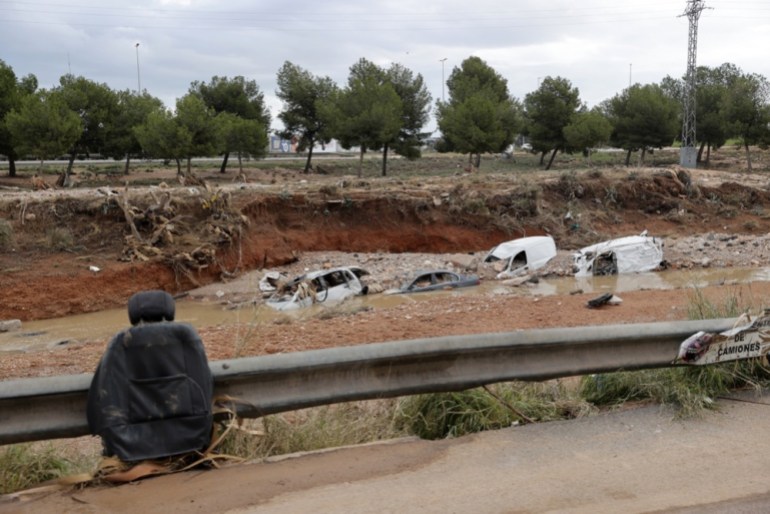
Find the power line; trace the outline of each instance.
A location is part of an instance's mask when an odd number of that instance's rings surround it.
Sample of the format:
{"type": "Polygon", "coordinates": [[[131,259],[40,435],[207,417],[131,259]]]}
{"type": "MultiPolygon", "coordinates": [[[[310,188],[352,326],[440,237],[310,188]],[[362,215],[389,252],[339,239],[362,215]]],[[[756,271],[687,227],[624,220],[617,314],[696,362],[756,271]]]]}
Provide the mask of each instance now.
{"type": "MultiPolygon", "coordinates": [[[[189,7],[183,9],[163,8],[114,7],[96,4],[36,2],[25,1],[23,5],[28,10],[40,5],[34,12],[60,12],[64,9],[88,9],[100,11],[114,11],[120,13],[134,11],[158,13],[166,13],[176,16],[184,13],[199,14],[209,16],[219,13],[225,13],[237,15],[249,15],[272,16],[278,14],[275,10],[240,10],[204,9],[189,7]],[[56,10],[46,10],[41,7],[48,7],[56,10]]],[[[391,12],[368,4],[365,13],[354,12],[347,8],[343,11],[332,10],[292,12],[282,16],[295,19],[304,16],[316,18],[345,16],[359,18],[363,15],[378,19],[385,16],[424,17],[432,18],[441,17],[447,18],[466,19],[470,16],[477,17],[485,12],[478,9],[468,11],[456,10],[448,11],[442,7],[441,11],[430,10],[420,11],[405,9],[398,12],[391,12]]],[[[634,1],[627,1],[619,5],[608,0],[607,5],[587,7],[570,5],[568,9],[558,8],[524,9],[520,8],[504,9],[497,8],[486,17],[493,18],[504,16],[530,17],[532,14],[550,17],[557,16],[570,17],[584,13],[591,15],[598,11],[609,12],[615,10],[626,12],[633,6],[634,1]]],[[[647,12],[654,3],[670,9],[670,2],[664,0],[652,1],[637,0],[639,12],[647,12]]],[[[14,0],[0,0],[0,8],[3,4],[18,5],[14,0]]]]}
{"type": "MultiPolygon", "coordinates": [[[[540,9],[496,9],[492,15],[480,10],[444,12],[420,11],[391,11],[374,8],[363,12],[337,11],[307,12],[284,14],[275,11],[203,9],[194,8],[176,9],[164,8],[146,9],[92,5],[77,3],[25,2],[21,5],[8,0],[0,0],[0,12],[16,13],[20,16],[13,19],[0,17],[0,23],[42,24],[83,27],[98,26],[111,28],[128,26],[147,29],[168,28],[167,21],[198,21],[203,24],[193,27],[189,26],[179,30],[217,28],[227,23],[227,27],[246,29],[273,29],[285,32],[302,31],[367,32],[372,30],[387,31],[444,30],[448,24],[462,23],[464,27],[474,29],[560,27],[583,26],[591,24],[632,23],[670,19],[673,14],[670,2],[664,1],[609,3],[601,6],[540,9]],[[120,23],[105,24],[101,19],[119,18],[120,23]],[[158,23],[137,25],[136,20],[152,20],[158,23]],[[75,21],[61,21],[63,16],[76,16],[75,21]]],[[[720,18],[745,19],[763,19],[764,10],[770,18],[770,7],[764,2],[733,0],[722,9],[720,18]],[[749,15],[739,5],[749,5],[753,13],[749,15]]]]}
{"type": "MultiPolygon", "coordinates": [[[[314,13],[297,13],[283,14],[279,12],[184,9],[149,9],[123,8],[77,4],[60,4],[25,2],[22,7],[10,2],[10,8],[3,6],[9,2],[0,0],[0,11],[38,15],[68,15],[104,18],[117,17],[123,19],[153,19],[172,17],[176,20],[190,20],[201,19],[228,22],[257,19],[263,22],[290,21],[327,23],[332,22],[348,22],[352,20],[379,24],[392,21],[404,23],[415,22],[477,22],[490,21],[523,22],[528,25],[534,20],[562,22],[569,19],[573,24],[584,24],[587,18],[603,17],[607,22],[631,20],[651,12],[649,4],[641,5],[635,10],[627,2],[620,6],[559,9],[536,9],[496,10],[491,15],[479,10],[469,12],[415,12],[409,11],[395,12],[368,10],[364,13],[329,11],[314,13]]],[[[658,9],[660,15],[670,14],[670,7],[658,9]]]]}
{"type": "Polygon", "coordinates": [[[542,23],[535,23],[530,20],[517,19],[508,21],[504,18],[481,20],[464,19],[440,23],[441,20],[427,20],[423,22],[415,22],[403,23],[393,20],[386,26],[382,20],[372,20],[370,24],[352,23],[337,19],[327,23],[319,23],[295,19],[277,20],[260,19],[259,21],[251,21],[241,18],[229,20],[225,19],[192,19],[201,23],[176,26],[169,26],[168,19],[161,19],[153,24],[124,23],[125,16],[119,20],[123,23],[86,22],[75,20],[67,22],[60,20],[0,19],[1,23],[109,28],[124,27],[171,30],[201,30],[218,28],[272,30],[282,32],[370,32],[374,29],[378,32],[443,31],[462,23],[464,30],[505,29],[524,29],[568,27],[625,23],[654,22],[671,19],[671,15],[651,16],[628,16],[623,17],[599,18],[577,21],[572,18],[552,19],[542,23]]]}

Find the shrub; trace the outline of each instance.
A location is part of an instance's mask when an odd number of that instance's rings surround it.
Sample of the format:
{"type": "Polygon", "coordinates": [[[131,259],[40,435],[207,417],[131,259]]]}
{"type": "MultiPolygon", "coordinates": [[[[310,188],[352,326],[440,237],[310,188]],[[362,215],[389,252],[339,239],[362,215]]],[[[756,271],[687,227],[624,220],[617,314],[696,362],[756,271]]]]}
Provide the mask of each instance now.
{"type": "Polygon", "coordinates": [[[567,172],[564,172],[559,175],[558,186],[559,190],[565,198],[570,201],[583,197],[585,191],[582,185],[579,181],[576,171],[571,171],[567,172]]]}
{"type": "Polygon", "coordinates": [[[588,176],[593,179],[598,179],[603,177],[603,173],[602,170],[598,169],[593,169],[588,172],[588,176]]]}
{"type": "Polygon", "coordinates": [[[16,444],[0,448],[0,494],[5,494],[33,487],[43,482],[61,477],[85,469],[86,462],[75,462],[59,456],[53,446],[49,444],[42,447],[29,444],[16,444]]]}
{"type": "Polygon", "coordinates": [[[263,417],[259,420],[247,420],[242,425],[242,429],[231,431],[224,440],[219,450],[223,453],[250,459],[349,445],[394,438],[406,435],[404,431],[397,429],[392,421],[396,400],[377,400],[373,401],[352,402],[306,409],[263,417]]]}
{"type": "Polygon", "coordinates": [[[47,238],[49,249],[60,251],[65,250],[73,246],[74,242],[74,238],[71,231],[65,227],[56,227],[47,231],[47,238]]]}
{"type": "Polygon", "coordinates": [[[498,401],[482,389],[473,389],[467,391],[422,395],[406,399],[402,407],[402,425],[418,436],[425,439],[436,439],[459,436],[471,433],[510,426],[517,418],[498,401]]]}
{"type": "Polygon", "coordinates": [[[5,250],[9,249],[13,243],[13,229],[10,223],[4,219],[0,219],[0,249],[5,250]]]}
{"type": "Polygon", "coordinates": [[[743,223],[743,228],[748,231],[754,231],[758,229],[759,228],[759,224],[757,221],[753,220],[749,220],[743,223]]]}
{"type": "Polygon", "coordinates": [[[564,381],[551,381],[542,383],[506,383],[458,392],[412,396],[402,400],[397,419],[398,426],[413,434],[426,439],[435,439],[458,436],[481,431],[501,428],[524,422],[546,421],[578,417],[591,412],[591,406],[578,397],[576,390],[567,388],[564,381]]]}

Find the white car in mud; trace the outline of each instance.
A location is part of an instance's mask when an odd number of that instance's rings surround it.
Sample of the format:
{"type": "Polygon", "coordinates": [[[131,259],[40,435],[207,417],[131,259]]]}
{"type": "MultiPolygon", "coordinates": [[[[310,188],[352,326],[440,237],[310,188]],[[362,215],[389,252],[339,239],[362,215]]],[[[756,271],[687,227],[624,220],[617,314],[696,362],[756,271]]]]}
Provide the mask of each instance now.
{"type": "Polygon", "coordinates": [[[663,245],[661,239],[648,236],[646,231],[637,236],[630,236],[606,241],[585,247],[573,254],[573,271],[576,277],[596,275],[610,275],[651,271],[659,267],[663,262],[663,245]]]}
{"type": "Polygon", "coordinates": [[[533,236],[516,239],[502,243],[491,249],[484,258],[484,262],[491,263],[503,263],[496,265],[496,269],[500,270],[496,277],[499,279],[516,277],[541,268],[556,256],[556,247],[553,238],[549,236],[533,236]]]}
{"type": "Polygon", "coordinates": [[[280,311],[297,309],[315,304],[331,304],[339,302],[349,297],[367,294],[369,288],[361,282],[361,277],[368,274],[366,270],[356,267],[340,267],[326,270],[315,271],[299,276],[288,282],[278,286],[277,291],[266,300],[266,305],[280,311]]]}

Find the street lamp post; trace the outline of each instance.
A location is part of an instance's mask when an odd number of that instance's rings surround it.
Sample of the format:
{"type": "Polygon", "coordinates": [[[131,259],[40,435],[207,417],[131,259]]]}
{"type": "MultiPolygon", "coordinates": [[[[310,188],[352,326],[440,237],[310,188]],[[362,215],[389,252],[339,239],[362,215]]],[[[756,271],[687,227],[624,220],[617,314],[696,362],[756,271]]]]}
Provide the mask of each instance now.
{"type": "Polygon", "coordinates": [[[141,95],[140,69],[139,62],[139,54],[138,47],[139,49],[139,45],[138,41],[135,45],[136,51],[137,73],[137,95],[141,95]]]}
{"type": "Polygon", "coordinates": [[[445,86],[444,71],[444,64],[447,59],[446,57],[439,60],[442,64],[442,102],[446,101],[445,100],[444,91],[445,86]]]}

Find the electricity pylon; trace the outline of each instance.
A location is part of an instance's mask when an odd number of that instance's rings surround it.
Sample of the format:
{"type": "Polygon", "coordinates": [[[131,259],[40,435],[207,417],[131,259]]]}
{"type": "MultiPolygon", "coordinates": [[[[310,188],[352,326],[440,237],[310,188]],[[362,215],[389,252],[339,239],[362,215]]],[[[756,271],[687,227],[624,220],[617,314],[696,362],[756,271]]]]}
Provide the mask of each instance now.
{"type": "Polygon", "coordinates": [[[683,167],[695,168],[697,163],[696,136],[696,67],[698,20],[705,7],[704,0],[688,0],[686,9],[683,15],[688,17],[689,21],[688,54],[687,68],[684,91],[682,143],[680,153],[680,163],[683,167]]]}

